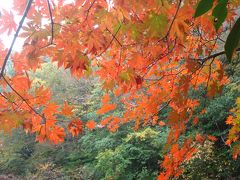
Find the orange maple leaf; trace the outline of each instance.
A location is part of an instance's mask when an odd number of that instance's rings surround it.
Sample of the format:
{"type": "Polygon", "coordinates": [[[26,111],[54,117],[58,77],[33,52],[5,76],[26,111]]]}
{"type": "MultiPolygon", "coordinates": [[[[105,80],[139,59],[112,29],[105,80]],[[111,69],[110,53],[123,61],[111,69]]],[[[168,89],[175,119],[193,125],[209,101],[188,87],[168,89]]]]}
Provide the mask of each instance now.
{"type": "Polygon", "coordinates": [[[57,113],[57,110],[59,106],[55,103],[54,102],[50,102],[45,108],[43,111],[43,113],[47,119],[48,117],[50,120],[53,116],[53,115],[57,113]]]}
{"type": "Polygon", "coordinates": [[[78,135],[78,134],[83,132],[83,122],[79,119],[75,119],[71,121],[68,126],[68,130],[71,134],[72,132],[72,135],[73,137],[78,135]]]}
{"type": "Polygon", "coordinates": [[[197,142],[202,143],[204,141],[204,137],[200,134],[197,134],[195,138],[197,142]]]}
{"type": "Polygon", "coordinates": [[[92,120],[91,120],[86,123],[86,127],[90,130],[93,130],[95,128],[96,124],[96,122],[92,120]]]}
{"type": "Polygon", "coordinates": [[[153,116],[152,123],[154,125],[156,125],[158,120],[158,116],[153,116]]]}
{"type": "Polygon", "coordinates": [[[14,29],[15,32],[16,30],[17,25],[14,20],[14,16],[12,12],[10,11],[11,12],[7,12],[7,11],[3,9],[3,11],[0,17],[0,33],[4,33],[6,30],[8,35],[10,35],[14,29]]]}
{"type": "Polygon", "coordinates": [[[165,122],[161,121],[157,124],[159,124],[159,126],[165,126],[165,122]]]}
{"type": "Polygon", "coordinates": [[[209,135],[206,137],[211,141],[217,141],[217,138],[215,136],[209,135]]]}
{"type": "Polygon", "coordinates": [[[25,91],[29,89],[31,85],[31,82],[28,77],[20,75],[16,75],[18,76],[14,76],[12,79],[12,83],[15,90],[20,91],[25,90],[25,91]]]}
{"type": "Polygon", "coordinates": [[[64,141],[64,138],[66,135],[64,131],[64,128],[57,126],[55,126],[55,127],[51,129],[51,132],[48,136],[48,137],[50,141],[51,142],[55,144],[57,144],[64,141]]]}
{"type": "Polygon", "coordinates": [[[110,101],[110,97],[109,94],[105,94],[102,98],[102,103],[104,103],[104,104],[109,102],[110,101]]]}
{"type": "Polygon", "coordinates": [[[233,122],[233,118],[234,120],[233,116],[229,116],[226,121],[226,124],[231,125],[233,122]]]}
{"type": "Polygon", "coordinates": [[[106,104],[102,106],[97,112],[99,114],[104,114],[105,113],[113,110],[116,109],[117,106],[114,104],[106,104]]]}
{"type": "Polygon", "coordinates": [[[74,108],[74,107],[69,105],[67,102],[65,102],[61,112],[60,114],[65,115],[63,116],[69,117],[73,115],[73,112],[72,112],[74,108]]]}

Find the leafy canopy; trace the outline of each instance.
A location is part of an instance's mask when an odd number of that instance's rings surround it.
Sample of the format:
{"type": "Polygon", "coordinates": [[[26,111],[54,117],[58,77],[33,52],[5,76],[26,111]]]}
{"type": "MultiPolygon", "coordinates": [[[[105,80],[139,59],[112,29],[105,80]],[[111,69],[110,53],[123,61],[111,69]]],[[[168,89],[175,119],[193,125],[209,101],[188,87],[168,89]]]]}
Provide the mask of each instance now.
{"type": "MultiPolygon", "coordinates": [[[[14,128],[23,127],[27,132],[36,133],[36,140],[40,142],[47,141],[54,143],[63,142],[66,135],[66,129],[75,136],[83,132],[85,127],[91,130],[105,127],[114,133],[121,125],[133,122],[135,131],[142,126],[151,125],[170,128],[165,149],[167,153],[161,166],[166,170],[159,175],[159,179],[166,179],[179,176],[182,172],[181,164],[196,152],[195,143],[206,138],[215,141],[214,136],[191,137],[179,140],[181,136],[185,134],[189,126],[198,123],[198,117],[194,110],[199,104],[198,99],[189,98],[189,89],[197,90],[202,86],[208,91],[204,98],[212,98],[222,91],[223,85],[229,81],[224,71],[226,65],[220,56],[226,54],[229,62],[238,50],[240,35],[239,27],[240,23],[238,11],[240,1],[214,0],[209,1],[203,0],[141,0],[114,0],[110,1],[100,0],[76,0],[70,3],[63,0],[56,1],[48,0],[14,0],[13,10],[23,17],[17,26],[13,13],[2,9],[0,20],[0,33],[15,34],[12,45],[8,48],[0,44],[0,61],[1,65],[0,80],[0,109],[1,131],[10,132],[14,128]],[[47,86],[33,85],[32,79],[28,77],[30,71],[36,71],[46,61],[46,57],[50,58],[52,62],[57,62],[58,66],[69,70],[74,77],[78,78],[96,76],[102,81],[102,88],[106,93],[103,97],[101,108],[95,111],[103,118],[99,123],[91,119],[86,124],[74,112],[74,106],[66,102],[64,104],[53,102],[51,91],[47,86]],[[20,53],[13,53],[12,49],[17,37],[24,38],[24,45],[20,53]],[[171,108],[167,118],[159,119],[162,110],[167,107],[171,108]],[[13,63],[14,74],[9,73],[7,66],[11,59],[13,63]],[[121,106],[125,109],[123,114],[117,115],[112,113],[121,106]],[[227,39],[225,34],[227,30],[231,31],[227,39]],[[120,98],[121,105],[115,101],[120,98]],[[67,128],[63,126],[69,120],[67,128]]],[[[229,118],[228,123],[236,127],[230,133],[228,144],[239,139],[239,134],[236,130],[239,118],[229,118]]],[[[240,153],[237,149],[234,158],[240,153]]]]}

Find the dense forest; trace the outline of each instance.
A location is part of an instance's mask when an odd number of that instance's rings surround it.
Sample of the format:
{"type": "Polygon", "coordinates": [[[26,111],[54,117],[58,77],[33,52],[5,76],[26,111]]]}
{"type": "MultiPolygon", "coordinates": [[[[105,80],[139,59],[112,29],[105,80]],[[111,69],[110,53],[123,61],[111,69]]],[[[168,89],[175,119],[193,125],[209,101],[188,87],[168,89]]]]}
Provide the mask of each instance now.
{"type": "MultiPolygon", "coordinates": [[[[165,152],[164,147],[169,129],[164,126],[150,126],[144,127],[135,132],[130,125],[119,128],[117,132],[111,133],[107,130],[99,126],[92,130],[87,130],[79,137],[75,137],[67,136],[64,143],[57,145],[52,145],[48,143],[37,143],[34,136],[30,134],[26,134],[23,130],[14,130],[12,135],[2,136],[1,141],[0,174],[6,174],[12,177],[31,179],[135,179],[155,179],[161,169],[159,168],[165,152]]],[[[234,107],[236,97],[240,96],[239,80],[240,82],[240,69],[239,62],[237,61],[226,69],[231,79],[231,83],[224,87],[223,93],[211,100],[206,101],[204,97],[200,97],[205,93],[203,88],[191,95],[201,99],[201,104],[198,109],[206,107],[206,113],[200,117],[200,123],[189,131],[187,135],[202,133],[214,135],[218,140],[214,142],[209,140],[198,146],[199,151],[189,161],[184,164],[184,171],[182,175],[179,179],[225,179],[240,178],[240,161],[232,158],[229,146],[225,145],[224,141],[228,135],[229,127],[225,122],[230,110],[234,107]]],[[[71,77],[70,72],[57,68],[56,64],[46,63],[41,68],[31,75],[34,84],[40,84],[50,86],[54,94],[53,99],[60,102],[59,97],[63,96],[72,104],[80,105],[74,109],[76,114],[81,115],[83,121],[90,119],[95,119],[97,123],[103,118],[95,112],[101,105],[101,99],[99,99],[102,93],[98,79],[85,79],[77,80],[71,77]]],[[[166,108],[160,115],[163,120],[170,110],[166,108]]],[[[119,109],[113,113],[121,114],[123,110],[119,109]]]]}
{"type": "MultiPolygon", "coordinates": [[[[111,133],[107,130],[99,126],[93,130],[87,130],[79,137],[67,136],[64,143],[57,145],[52,145],[48,143],[39,143],[35,142],[35,137],[31,134],[27,134],[22,130],[14,130],[12,135],[2,136],[1,141],[0,173],[5,177],[16,177],[26,179],[124,179],[155,179],[160,170],[160,165],[165,153],[164,147],[169,129],[164,126],[150,126],[144,127],[137,131],[133,130],[132,125],[120,127],[117,132],[111,133]]],[[[230,110],[235,106],[235,100],[240,94],[239,82],[240,80],[240,65],[238,60],[228,67],[226,70],[231,78],[231,83],[225,86],[222,94],[215,97],[214,99],[206,101],[202,96],[205,90],[201,89],[191,95],[201,99],[201,104],[198,109],[206,108],[206,113],[200,117],[200,123],[189,130],[188,135],[201,133],[210,134],[219,139],[215,142],[208,140],[198,146],[198,153],[193,156],[190,161],[184,164],[184,171],[179,179],[236,179],[240,178],[240,161],[232,159],[231,150],[224,142],[228,134],[230,127],[225,122],[230,110]]],[[[60,101],[58,98],[64,96],[72,104],[76,104],[75,113],[82,117],[83,122],[89,119],[95,119],[97,123],[103,118],[95,112],[101,105],[101,99],[99,98],[102,94],[101,87],[98,79],[85,79],[77,80],[70,75],[70,72],[57,68],[56,64],[46,63],[41,68],[30,75],[35,85],[40,84],[49,86],[52,90],[56,101],[60,101]]],[[[165,109],[159,116],[163,119],[167,116],[169,109],[165,109]]],[[[123,110],[119,109],[113,113],[121,114],[123,110]]]]}
{"type": "Polygon", "coordinates": [[[121,180],[183,179],[190,180],[231,180],[240,179],[240,53],[240,0],[214,0],[99,0],[12,0],[12,10],[0,9],[0,83],[0,179],[40,179],[121,180]],[[17,50],[13,48],[18,38],[24,45],[17,50]],[[10,46],[6,47],[4,37],[12,38],[10,46]]]}

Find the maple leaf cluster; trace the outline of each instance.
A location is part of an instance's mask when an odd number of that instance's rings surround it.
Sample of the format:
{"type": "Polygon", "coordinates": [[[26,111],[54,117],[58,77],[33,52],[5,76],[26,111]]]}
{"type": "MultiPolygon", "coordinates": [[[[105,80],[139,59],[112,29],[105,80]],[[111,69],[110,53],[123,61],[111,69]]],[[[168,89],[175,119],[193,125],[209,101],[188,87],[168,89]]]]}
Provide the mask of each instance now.
{"type": "Polygon", "coordinates": [[[189,124],[198,124],[198,119],[194,110],[199,104],[198,100],[189,98],[189,89],[197,89],[203,85],[207,91],[206,98],[211,98],[222,91],[223,85],[229,81],[224,72],[225,65],[218,56],[225,54],[224,50],[218,53],[223,45],[226,28],[230,29],[230,25],[235,23],[238,15],[235,10],[240,4],[236,1],[222,5],[214,1],[207,10],[202,12],[200,2],[198,8],[201,14],[199,18],[193,18],[198,1],[188,0],[159,1],[155,0],[115,0],[111,1],[99,0],[78,0],[68,3],[62,0],[57,1],[49,0],[24,1],[14,0],[14,9],[22,18],[18,27],[14,20],[12,12],[3,11],[0,21],[0,33],[17,31],[13,44],[18,36],[25,40],[21,53],[12,53],[12,47],[6,49],[1,45],[0,62],[1,66],[0,83],[0,116],[1,124],[0,128],[6,132],[10,132],[12,128],[22,127],[28,132],[35,133],[39,142],[48,140],[53,143],[63,142],[66,134],[57,116],[62,116],[70,120],[67,129],[74,136],[81,134],[86,126],[90,131],[97,127],[106,127],[112,132],[116,132],[120,125],[131,122],[135,123],[134,129],[148,125],[168,126],[170,130],[166,146],[169,152],[165,157],[162,166],[166,171],[159,175],[160,179],[175,177],[180,174],[179,166],[195,152],[195,148],[191,145],[192,139],[186,140],[181,147],[178,143],[179,138],[185,133],[189,124]],[[90,119],[86,124],[82,122],[80,117],[74,117],[74,107],[68,104],[58,105],[51,98],[51,91],[46,87],[33,87],[27,71],[34,71],[39,68],[44,61],[44,57],[50,57],[52,62],[57,62],[58,66],[70,70],[71,74],[77,78],[93,76],[97,76],[101,80],[103,91],[112,92],[114,96],[119,98],[124,107],[124,114],[120,117],[111,115],[112,111],[119,107],[113,102],[107,92],[102,100],[102,107],[96,112],[100,115],[105,114],[109,115],[99,122],[90,119]],[[225,18],[226,26],[213,25],[213,16],[210,12],[206,13],[214,4],[228,10],[225,18]],[[170,107],[171,111],[166,119],[158,119],[158,115],[166,106],[170,107]],[[10,58],[13,62],[14,70],[14,75],[8,75],[6,65],[10,58]]]}

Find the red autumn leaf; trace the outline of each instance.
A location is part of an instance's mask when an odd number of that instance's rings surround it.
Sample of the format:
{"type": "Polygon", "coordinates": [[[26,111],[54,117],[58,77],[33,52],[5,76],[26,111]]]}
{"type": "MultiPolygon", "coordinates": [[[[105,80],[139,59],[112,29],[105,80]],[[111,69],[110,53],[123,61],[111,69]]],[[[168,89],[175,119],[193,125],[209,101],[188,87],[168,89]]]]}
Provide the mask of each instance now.
{"type": "Polygon", "coordinates": [[[25,76],[19,75],[18,76],[14,76],[12,79],[12,84],[15,90],[20,91],[24,91],[22,90],[26,91],[30,88],[31,84],[31,82],[29,78],[25,76]]]}
{"type": "Polygon", "coordinates": [[[158,116],[153,116],[152,124],[155,125],[156,125],[158,120],[158,116]]]}
{"type": "Polygon", "coordinates": [[[114,117],[110,116],[106,118],[101,120],[100,123],[100,125],[104,126],[108,124],[111,120],[111,119],[114,117]]]}
{"type": "Polygon", "coordinates": [[[72,135],[73,136],[77,136],[78,134],[83,132],[83,122],[79,119],[75,119],[71,121],[68,126],[68,130],[72,135]]]}
{"type": "Polygon", "coordinates": [[[202,135],[198,134],[197,134],[195,138],[197,142],[202,143],[204,141],[204,137],[202,135]]]}
{"type": "Polygon", "coordinates": [[[226,121],[226,124],[231,125],[233,122],[233,118],[234,120],[233,116],[229,116],[226,121]]]}
{"type": "MultiPolygon", "coordinates": [[[[223,44],[226,39],[226,32],[231,31],[231,26],[221,28],[216,32],[211,17],[213,7],[208,13],[196,19],[192,18],[195,8],[200,1],[158,1],[154,0],[136,1],[115,1],[113,6],[103,0],[89,1],[80,0],[73,3],[66,3],[62,0],[56,1],[49,1],[49,8],[46,0],[34,0],[29,9],[26,7],[28,0],[13,0],[13,10],[9,12],[1,9],[0,26],[0,33],[11,34],[16,31],[17,25],[14,21],[15,11],[26,20],[18,24],[21,29],[19,37],[24,39],[24,44],[21,51],[17,53],[0,44],[0,62],[1,66],[6,63],[7,67],[0,67],[2,73],[9,82],[8,87],[6,80],[0,76],[0,117],[2,121],[0,129],[10,133],[13,128],[24,127],[27,132],[36,133],[37,140],[41,142],[49,141],[54,144],[64,141],[65,133],[63,128],[66,117],[62,123],[63,115],[72,119],[73,109],[69,104],[55,104],[51,95],[51,90],[30,81],[35,75],[28,77],[27,72],[37,72],[48,56],[50,62],[56,61],[59,68],[69,69],[72,76],[79,78],[93,76],[99,80],[106,95],[102,99],[102,107],[96,112],[104,117],[97,126],[92,120],[84,124],[81,120],[75,119],[69,123],[67,130],[75,136],[83,132],[85,125],[90,131],[96,127],[101,128],[105,127],[111,132],[115,132],[124,124],[133,124],[135,130],[147,125],[156,126],[168,126],[169,132],[165,149],[170,151],[165,154],[161,169],[160,179],[174,179],[182,173],[183,163],[192,157],[195,149],[192,145],[196,144],[189,136],[185,136],[193,127],[189,126],[198,124],[199,118],[206,110],[198,113],[198,100],[193,100],[189,93],[193,90],[206,89],[208,93],[206,98],[211,98],[222,92],[223,86],[227,84],[231,78],[225,73],[225,61],[219,60],[218,56],[226,52],[218,40],[215,44],[212,40],[221,39],[223,44]],[[111,104],[109,94],[114,95],[121,101],[121,112],[110,115],[117,105],[111,104]],[[168,112],[164,121],[159,121],[157,114],[165,114],[165,107],[168,112]],[[182,136],[188,140],[183,142],[182,136]],[[26,9],[26,14],[22,13],[26,9]]],[[[235,120],[230,116],[225,122],[231,126],[226,144],[239,141],[238,107],[232,111],[235,120]]],[[[238,0],[227,2],[228,13],[225,24],[237,24],[237,15],[235,11],[240,5],[238,0]]],[[[239,155],[239,147],[232,146],[234,159],[239,155]]],[[[205,136],[196,135],[195,141],[204,142],[205,136]]],[[[208,136],[210,140],[216,141],[216,137],[208,136]]],[[[58,96],[59,103],[66,99],[58,96]]],[[[219,7],[217,0],[214,7],[219,7]]],[[[235,53],[240,52],[235,47],[235,53]]]]}

